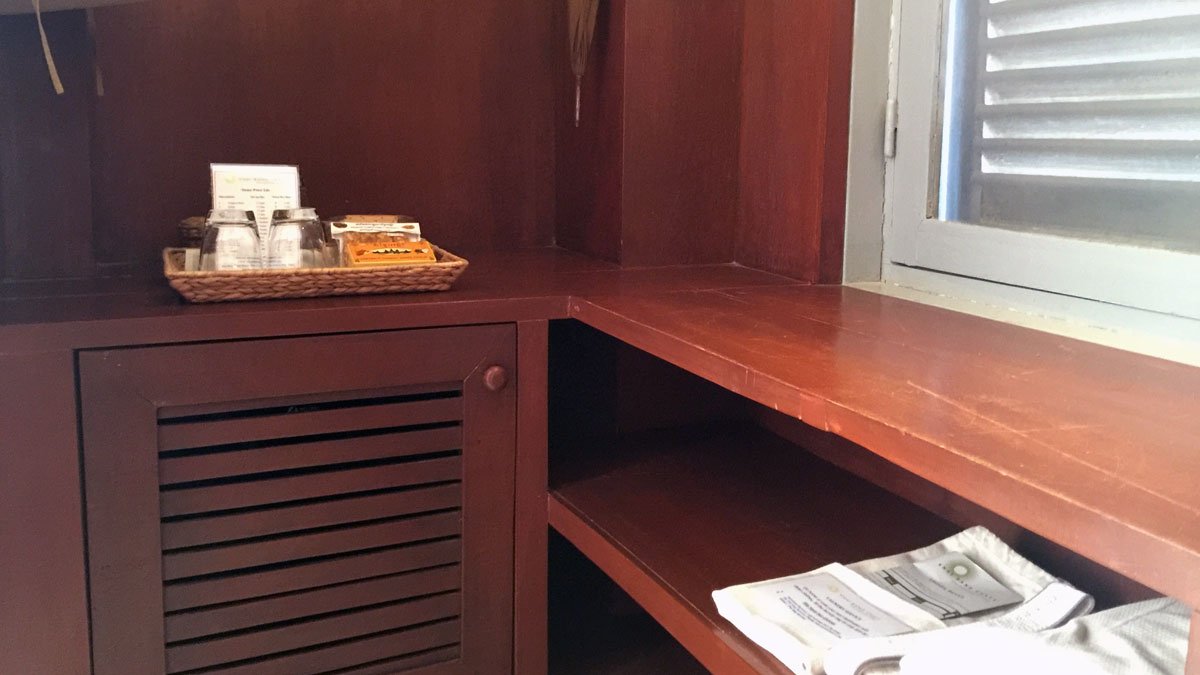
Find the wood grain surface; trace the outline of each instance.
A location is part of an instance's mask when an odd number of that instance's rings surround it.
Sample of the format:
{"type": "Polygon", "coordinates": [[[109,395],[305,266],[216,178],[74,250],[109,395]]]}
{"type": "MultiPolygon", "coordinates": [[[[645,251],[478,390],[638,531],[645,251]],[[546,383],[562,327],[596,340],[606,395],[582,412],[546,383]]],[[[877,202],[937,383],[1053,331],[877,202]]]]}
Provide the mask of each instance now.
{"type": "Polygon", "coordinates": [[[573,299],[571,316],[766,406],[863,445],[895,464],[1150,587],[1193,604],[1200,604],[1200,496],[1193,486],[1200,464],[1193,440],[1200,435],[1200,369],[848,288],[791,286],[787,287],[573,299]]]}
{"type": "Polygon", "coordinates": [[[35,18],[31,15],[0,17],[0,89],[7,94],[0,97],[0,281],[86,276],[94,272],[92,215],[91,138],[94,82],[90,43],[83,12],[63,12],[44,15],[47,38],[54,47],[55,63],[67,91],[57,96],[50,81],[35,18]]]}
{"type": "MultiPolygon", "coordinates": [[[[615,263],[621,261],[625,146],[623,141],[626,64],[626,24],[627,0],[613,0],[599,4],[596,31],[585,76],[581,83],[581,113],[579,127],[574,126],[574,76],[565,57],[558,67],[559,94],[556,101],[556,160],[555,171],[556,243],[564,248],[615,263]]],[[[565,15],[559,28],[566,34],[565,15]]]]}
{"type": "Polygon", "coordinates": [[[0,356],[0,505],[0,579],[4,579],[0,609],[0,672],[82,675],[90,672],[87,591],[83,539],[82,496],[75,410],[74,357],[69,351],[0,356]]]}
{"type": "Polygon", "coordinates": [[[643,265],[727,263],[735,261],[731,238],[736,227],[738,190],[737,174],[741,27],[739,0],[632,1],[626,3],[622,244],[621,261],[627,265],[643,265]]]}
{"type": "MultiPolygon", "coordinates": [[[[86,614],[70,589],[83,580],[79,503],[49,497],[79,490],[73,430],[60,421],[74,418],[72,350],[98,347],[291,336],[484,322],[539,321],[571,317],[785,415],[862,445],[888,462],[1147,586],[1195,605],[1200,552],[1197,497],[1190,483],[1199,470],[1192,440],[1198,436],[1198,369],[851,289],[803,286],[782,277],[730,266],[627,269],[554,250],[481,254],[459,287],[449,293],[194,307],[182,305],[161,287],[91,298],[12,298],[1,301],[0,352],[9,364],[5,423],[30,433],[4,436],[2,458],[12,484],[49,486],[35,491],[5,490],[5,514],[58,514],[53,538],[31,519],[5,521],[10,536],[32,543],[31,555],[0,551],[0,568],[31,589],[59,579],[44,603],[20,605],[20,614],[0,614],[0,621],[17,621],[32,637],[6,653],[21,663],[50,659],[72,673],[70,650],[43,650],[38,625],[86,632],[86,614]],[[32,412],[15,401],[43,401],[32,412]]],[[[961,522],[976,517],[948,501],[929,502],[961,522]]],[[[540,480],[527,455],[522,490],[540,480]]],[[[637,386],[636,372],[620,382],[621,390],[637,386]]],[[[425,559],[453,563],[443,553],[428,551],[425,559]]],[[[558,367],[587,363],[582,356],[558,367]]]]}
{"type": "MultiPolygon", "coordinates": [[[[516,390],[487,388],[482,374],[494,366],[516,371],[516,330],[512,324],[305,338],[294,341],[241,341],[85,353],[80,359],[82,425],[94,669],[96,673],[160,673],[212,668],[268,673],[316,672],[317,666],[300,666],[293,659],[303,653],[324,672],[455,645],[462,657],[442,666],[442,673],[511,672],[514,568],[514,478],[516,454],[516,390]],[[462,432],[454,448],[427,454],[405,446],[405,434],[392,434],[394,453],[381,459],[370,441],[361,457],[320,457],[319,440],[335,437],[351,444],[378,431],[452,425],[462,432]],[[457,562],[452,589],[426,575],[412,596],[384,600],[377,594],[359,594],[362,604],[329,613],[328,586],[440,568],[457,562]],[[180,546],[170,525],[198,518],[255,518],[268,509],[282,514],[264,534],[231,530],[227,540],[180,546]],[[162,485],[158,464],[179,456],[212,455],[219,460],[227,450],[234,475],[162,485]],[[237,474],[238,450],[294,441],[293,451],[310,453],[300,468],[266,470],[252,464],[237,474]],[[451,421],[438,405],[394,414],[396,398],[449,401],[457,412],[451,421]],[[456,484],[454,499],[432,504],[412,499],[415,489],[435,488],[456,484]],[[228,600],[247,603],[264,618],[261,624],[237,628],[247,615],[222,613],[228,600]],[[334,430],[304,425],[302,419],[335,409],[347,423],[334,430]],[[162,430],[211,424],[218,433],[170,436],[162,430]],[[171,411],[207,407],[233,407],[226,412],[179,416],[171,411]],[[288,518],[295,507],[325,519],[324,524],[288,518]],[[188,378],[176,378],[178,363],[205,363],[188,378]],[[386,493],[391,499],[382,505],[355,498],[386,493]],[[377,395],[390,382],[400,386],[399,396],[377,395]],[[206,621],[213,633],[187,636],[206,621]],[[296,404],[276,407],[287,396],[300,396],[296,404]],[[323,402],[312,398],[323,391],[336,394],[323,402]],[[298,418],[295,426],[279,423],[286,415],[298,418]],[[370,368],[347,367],[347,362],[372,363],[370,368]],[[458,551],[435,548],[449,540],[458,551]],[[212,592],[188,593],[196,585],[212,592]]],[[[336,602],[351,602],[349,590],[336,596],[336,602]]]]}
{"type": "Polygon", "coordinates": [[[544,497],[548,481],[548,383],[549,321],[524,321],[517,325],[517,439],[515,464],[514,597],[513,656],[514,672],[524,675],[544,675],[547,671],[547,580],[548,576],[546,512],[544,497]]]}
{"type": "Polygon", "coordinates": [[[466,252],[471,266],[450,292],[336,298],[187,305],[160,279],[129,285],[118,292],[95,294],[95,283],[70,284],[70,291],[53,284],[49,292],[0,297],[0,353],[228,338],[231,334],[243,337],[293,335],[476,323],[487,323],[567,318],[567,298],[585,292],[611,294],[795,283],[783,277],[729,265],[651,268],[630,270],[556,249],[533,249],[511,252],[466,252]]]}
{"type": "Polygon", "coordinates": [[[5,171],[2,179],[3,277],[13,279],[81,277],[130,272],[154,274],[161,247],[176,242],[175,224],[183,217],[204,214],[210,205],[208,167],[211,162],[286,163],[301,166],[305,202],[327,217],[345,213],[402,213],[419,218],[430,238],[441,246],[507,249],[552,243],[554,234],[555,95],[558,62],[565,62],[565,35],[556,31],[557,4],[504,0],[163,0],[96,9],[95,60],[104,76],[104,96],[95,96],[92,47],[82,11],[47,14],[46,24],[67,88],[66,97],[56,97],[50,87],[32,16],[0,18],[0,84],[22,95],[4,97],[0,160],[22,166],[21,172],[5,171]]]}
{"type": "Polygon", "coordinates": [[[790,671],[719,616],[710,594],[715,589],[808,571],[832,562],[872,558],[929,544],[956,531],[955,526],[886,491],[752,427],[727,425],[722,429],[702,428],[637,435],[612,443],[571,449],[576,466],[565,466],[553,476],[549,501],[551,525],[616,581],[713,673],[786,673],[790,671]]]}
{"type": "Polygon", "coordinates": [[[780,0],[749,0],[744,3],[744,30],[741,72],[739,211],[736,260],[740,263],[815,283],[840,283],[844,226],[851,53],[854,3],[849,0],[803,3],[780,0]]]}

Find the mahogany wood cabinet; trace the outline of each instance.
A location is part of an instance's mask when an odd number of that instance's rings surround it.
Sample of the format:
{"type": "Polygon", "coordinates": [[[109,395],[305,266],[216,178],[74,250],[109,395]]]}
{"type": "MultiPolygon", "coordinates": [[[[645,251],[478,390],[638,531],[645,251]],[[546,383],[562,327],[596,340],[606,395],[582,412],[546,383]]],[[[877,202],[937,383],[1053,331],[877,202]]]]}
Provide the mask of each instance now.
{"type": "Polygon", "coordinates": [[[203,672],[226,675],[326,673],[504,673],[512,671],[516,326],[497,325],[83,351],[78,358],[93,662],[95,675],[124,675],[203,672]]]}

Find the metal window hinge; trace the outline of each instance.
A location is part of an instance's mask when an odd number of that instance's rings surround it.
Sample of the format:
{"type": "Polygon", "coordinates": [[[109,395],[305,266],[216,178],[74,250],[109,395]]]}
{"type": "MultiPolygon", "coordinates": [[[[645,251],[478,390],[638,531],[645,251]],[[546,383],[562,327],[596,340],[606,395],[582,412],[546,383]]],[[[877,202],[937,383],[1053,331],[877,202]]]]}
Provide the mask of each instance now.
{"type": "Polygon", "coordinates": [[[898,101],[894,98],[889,98],[886,103],[885,116],[884,143],[884,156],[889,159],[895,158],[897,149],[898,117],[898,101]]]}

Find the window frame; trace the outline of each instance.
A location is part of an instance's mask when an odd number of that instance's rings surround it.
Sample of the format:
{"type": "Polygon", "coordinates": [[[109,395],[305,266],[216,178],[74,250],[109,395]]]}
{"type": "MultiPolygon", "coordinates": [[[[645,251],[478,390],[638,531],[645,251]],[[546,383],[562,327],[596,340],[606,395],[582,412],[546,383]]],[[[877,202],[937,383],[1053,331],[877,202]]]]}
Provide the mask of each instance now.
{"type": "Polygon", "coordinates": [[[1017,235],[1019,240],[1040,239],[1047,249],[1033,251],[1022,264],[1030,273],[1046,275],[1046,259],[1058,260],[1064,253],[1054,245],[1067,243],[1076,251],[1090,249],[1086,255],[1107,289],[1104,300],[1078,296],[1091,295],[1051,279],[1045,291],[1009,280],[1001,281],[976,273],[967,275],[893,262],[897,214],[889,209],[897,190],[919,183],[923,215],[927,214],[929,175],[938,165],[928,162],[932,144],[934,103],[939,91],[941,30],[936,41],[926,40],[924,68],[929,83],[928,96],[898,96],[897,87],[905,68],[916,68],[912,61],[900,63],[903,26],[914,25],[922,16],[911,12],[905,17],[900,4],[911,6],[936,6],[937,26],[942,26],[942,2],[931,0],[894,0],[890,3],[856,3],[846,215],[847,219],[844,282],[848,285],[907,298],[1149,354],[1200,364],[1200,320],[1200,297],[1186,298],[1185,288],[1200,288],[1200,265],[1195,265],[1196,256],[1149,249],[1132,249],[1151,253],[1149,268],[1159,272],[1134,285],[1125,271],[1139,263],[1127,255],[1132,247],[1068,239],[1060,236],[1000,231],[996,229],[941,221],[936,228],[953,235],[942,251],[928,245],[922,262],[961,254],[962,236],[982,229],[1017,235]],[[923,170],[905,176],[885,154],[889,102],[898,102],[899,118],[911,123],[914,118],[928,130],[920,139],[900,132],[896,144],[924,145],[923,170]],[[1165,286],[1186,302],[1153,311],[1127,305],[1133,297],[1154,297],[1165,286]],[[1178,275],[1180,262],[1191,262],[1182,276],[1178,275]],[[1196,285],[1179,285],[1188,275],[1196,285]]]}

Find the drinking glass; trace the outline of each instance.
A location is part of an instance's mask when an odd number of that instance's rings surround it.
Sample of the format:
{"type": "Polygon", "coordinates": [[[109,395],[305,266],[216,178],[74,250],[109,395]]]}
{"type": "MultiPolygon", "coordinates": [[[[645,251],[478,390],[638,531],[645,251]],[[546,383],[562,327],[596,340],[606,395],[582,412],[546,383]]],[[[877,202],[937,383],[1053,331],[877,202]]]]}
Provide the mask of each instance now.
{"type": "Polygon", "coordinates": [[[324,228],[314,208],[300,208],[274,211],[268,237],[267,256],[268,266],[272,268],[316,268],[328,266],[324,228]]]}
{"type": "Polygon", "coordinates": [[[261,241],[258,233],[255,215],[252,211],[232,210],[211,210],[207,219],[201,244],[200,269],[208,271],[255,269],[261,267],[261,241]]]}

